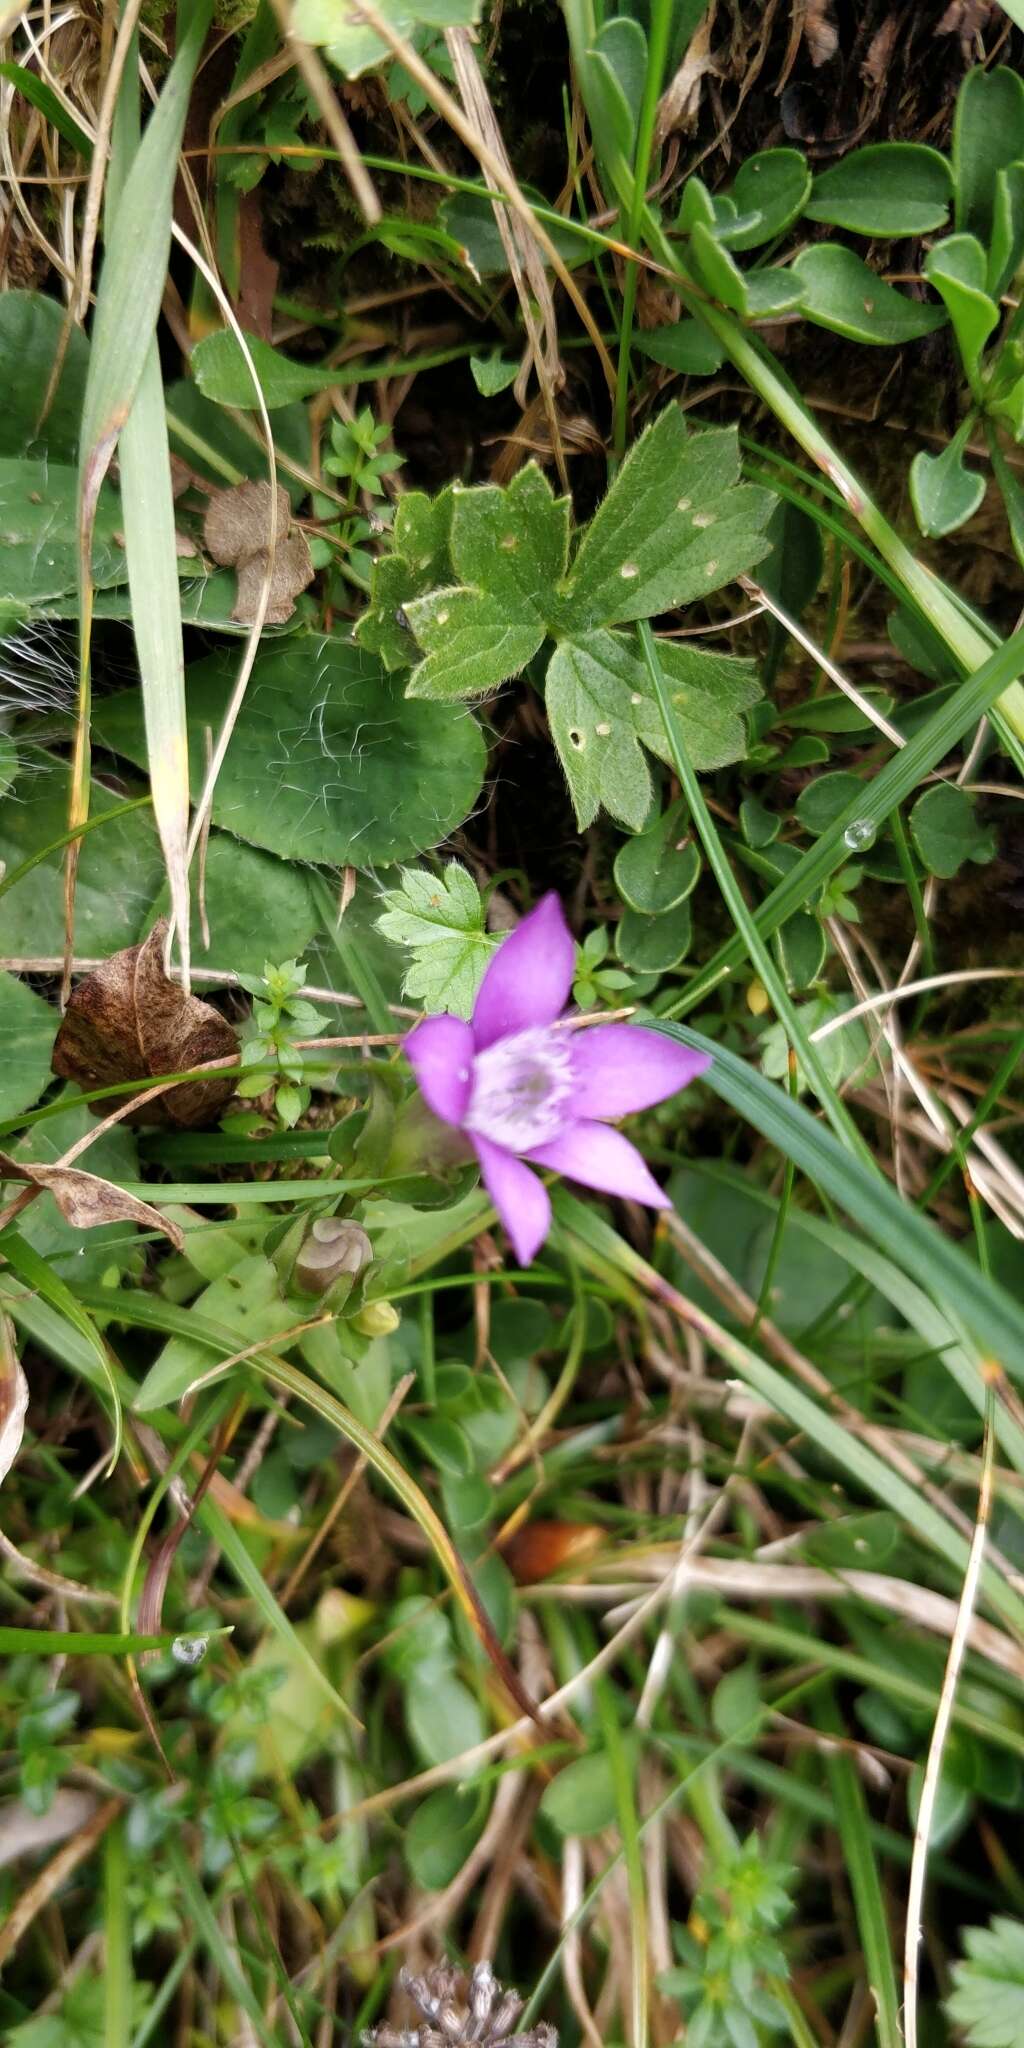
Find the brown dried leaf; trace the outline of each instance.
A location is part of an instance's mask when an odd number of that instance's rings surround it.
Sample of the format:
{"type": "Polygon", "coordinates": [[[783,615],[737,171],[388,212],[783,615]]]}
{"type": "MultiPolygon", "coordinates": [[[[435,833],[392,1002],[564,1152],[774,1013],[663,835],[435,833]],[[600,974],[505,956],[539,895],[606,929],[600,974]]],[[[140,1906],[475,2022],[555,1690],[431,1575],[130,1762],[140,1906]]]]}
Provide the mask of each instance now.
{"type": "Polygon", "coordinates": [[[939,35],[958,33],[966,55],[986,27],[994,11],[994,0],[952,0],[932,33],[939,35]]]}
{"type": "Polygon", "coordinates": [[[0,1314],[0,1484],[12,1466],[22,1443],[29,1393],[27,1381],[16,1350],[13,1327],[6,1315],[0,1314]]]}
{"type": "MultiPolygon", "coordinates": [[[[163,949],[168,920],[161,919],[144,942],[113,955],[74,990],[56,1040],[52,1063],[54,1072],[88,1090],[121,1081],[182,1071],[237,1054],[237,1035],[216,1009],[184,991],[163,972],[163,949]]],[[[179,1084],[127,1116],[125,1122],[193,1128],[211,1123],[233,1094],[235,1074],[215,1072],[200,1080],[179,1084]]],[[[90,1105],[96,1114],[106,1113],[107,1104],[90,1105]]]]}
{"type": "MultiPolygon", "coordinates": [[[[295,608],[294,598],[312,581],[315,572],[305,535],[296,531],[279,542],[275,550],[265,622],[269,624],[283,624],[293,615],[295,608]]],[[[266,572],[268,556],[265,549],[237,566],[237,594],[231,617],[238,623],[250,624],[256,616],[266,572]]]]}
{"type": "MultiPolygon", "coordinates": [[[[248,624],[255,618],[267,570],[270,542],[271,487],[267,481],[249,481],[211,495],[204,520],[204,540],[209,553],[218,564],[237,568],[238,592],[232,616],[237,623],[248,624]]],[[[299,531],[289,533],[291,510],[288,494],[279,484],[276,488],[276,539],[266,619],[268,623],[284,623],[294,614],[294,598],[309,584],[315,573],[305,538],[299,531]]]]}
{"type": "Polygon", "coordinates": [[[803,31],[812,64],[816,69],[828,62],[835,54],[838,47],[838,31],[833,18],[831,0],[807,0],[803,31]]]}
{"type": "Polygon", "coordinates": [[[861,67],[861,75],[866,83],[876,88],[881,87],[888,73],[898,32],[898,24],[895,16],[889,15],[873,37],[861,67]]]}
{"type": "Polygon", "coordinates": [[[51,1194],[66,1221],[76,1229],[86,1229],[117,1221],[132,1221],[148,1229],[158,1229],[165,1233],[180,1252],[185,1248],[184,1234],[178,1224],[165,1218],[157,1209],[125,1192],[115,1184],[83,1170],[60,1164],[36,1164],[18,1160],[0,1151],[0,1179],[15,1179],[29,1183],[51,1194]]]}

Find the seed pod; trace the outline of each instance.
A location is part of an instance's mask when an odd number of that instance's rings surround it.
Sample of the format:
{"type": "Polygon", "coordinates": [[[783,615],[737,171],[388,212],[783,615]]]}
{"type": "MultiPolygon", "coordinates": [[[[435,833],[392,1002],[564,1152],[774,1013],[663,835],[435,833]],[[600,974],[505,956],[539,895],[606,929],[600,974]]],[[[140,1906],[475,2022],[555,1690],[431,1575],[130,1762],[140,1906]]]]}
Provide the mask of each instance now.
{"type": "Polygon", "coordinates": [[[502,1546],[502,1555],[518,1584],[530,1584],[547,1578],[559,1571],[588,1557],[599,1548],[605,1533],[599,1526],[578,1524],[557,1520],[538,1520],[524,1525],[502,1546]]]}
{"type": "Polygon", "coordinates": [[[297,1256],[294,1269],[294,1284],[303,1292],[318,1296],[324,1296],[338,1280],[347,1275],[353,1282],[370,1262],[373,1255],[370,1239],[361,1226],[338,1217],[323,1217],[315,1220],[297,1256]]]}

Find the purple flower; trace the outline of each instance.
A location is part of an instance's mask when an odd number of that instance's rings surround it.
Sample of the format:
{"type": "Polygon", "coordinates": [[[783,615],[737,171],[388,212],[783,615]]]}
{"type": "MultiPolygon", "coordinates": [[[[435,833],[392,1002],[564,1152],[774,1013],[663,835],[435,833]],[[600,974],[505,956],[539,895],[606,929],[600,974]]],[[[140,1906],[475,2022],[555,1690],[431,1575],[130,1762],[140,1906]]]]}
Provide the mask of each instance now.
{"type": "Polygon", "coordinates": [[[485,1186],[510,1237],[520,1265],[529,1264],[551,1227],[548,1191],[530,1167],[550,1168],[596,1190],[661,1208],[669,1204],[636,1148],[607,1122],[670,1097],[709,1066],[709,1058],[641,1026],[610,1023],[572,1031],[558,1023],[569,997],[574,967],[574,945],[557,896],[549,892],[504,942],[488,966],[469,1022],[447,1014],[424,1019],[410,1034],[405,1047],[424,1098],[435,1115],[466,1133],[476,1152],[485,1186]]]}

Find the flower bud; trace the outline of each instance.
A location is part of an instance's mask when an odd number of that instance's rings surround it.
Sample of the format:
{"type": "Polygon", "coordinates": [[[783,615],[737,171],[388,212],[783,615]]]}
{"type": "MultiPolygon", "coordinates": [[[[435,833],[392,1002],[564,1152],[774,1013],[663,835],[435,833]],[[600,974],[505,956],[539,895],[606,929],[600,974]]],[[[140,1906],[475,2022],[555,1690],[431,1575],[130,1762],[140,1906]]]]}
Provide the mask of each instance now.
{"type": "Polygon", "coordinates": [[[371,1242],[365,1230],[353,1222],[337,1217],[322,1217],[315,1220],[297,1256],[294,1269],[294,1282],[303,1292],[318,1296],[324,1296],[338,1280],[347,1275],[353,1282],[370,1262],[373,1255],[371,1242]]]}
{"type": "Polygon", "coordinates": [[[383,1300],[368,1303],[351,1319],[352,1327],[361,1334],[370,1338],[385,1337],[397,1330],[400,1324],[400,1315],[391,1303],[383,1300]]]}

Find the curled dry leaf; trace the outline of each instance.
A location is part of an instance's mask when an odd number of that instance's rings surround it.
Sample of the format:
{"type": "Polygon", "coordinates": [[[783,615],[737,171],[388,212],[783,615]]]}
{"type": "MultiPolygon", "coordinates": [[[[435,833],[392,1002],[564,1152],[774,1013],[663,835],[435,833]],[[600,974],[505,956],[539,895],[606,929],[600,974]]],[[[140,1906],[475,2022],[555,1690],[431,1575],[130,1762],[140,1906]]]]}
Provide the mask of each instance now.
{"type": "Polygon", "coordinates": [[[36,1164],[20,1161],[0,1151],[0,1180],[14,1179],[26,1182],[52,1195],[66,1221],[75,1229],[87,1229],[117,1221],[131,1221],[149,1229],[157,1229],[165,1233],[179,1251],[184,1251],[184,1234],[179,1225],[163,1216],[155,1207],[126,1193],[115,1184],[83,1170],[60,1164],[36,1164]]]}
{"type": "Polygon", "coordinates": [[[28,1384],[16,1350],[13,1327],[8,1318],[0,1312],[0,1484],[4,1480],[14,1462],[21,1445],[28,1402],[28,1384]]]}
{"type": "Polygon", "coordinates": [[[812,64],[816,69],[828,62],[835,54],[838,46],[838,31],[833,18],[831,0],[807,0],[803,31],[812,64]]]}
{"type": "MultiPolygon", "coordinates": [[[[220,1013],[167,978],[162,961],[167,920],[161,919],[144,942],[113,955],[73,991],[54,1046],[52,1070],[87,1090],[131,1079],[145,1086],[145,1078],[183,1071],[237,1055],[237,1035],[220,1013]]],[[[229,1070],[181,1084],[130,1112],[125,1122],[195,1128],[212,1123],[232,1095],[236,1077],[229,1070]]],[[[90,1105],[95,1114],[105,1114],[108,1103],[90,1105]]]]}
{"type": "MultiPolygon", "coordinates": [[[[231,617],[239,624],[250,624],[256,615],[270,555],[271,486],[265,481],[250,480],[211,495],[204,520],[204,539],[207,550],[218,564],[236,568],[238,592],[231,617]]],[[[309,585],[315,572],[304,535],[297,530],[289,532],[291,509],[287,491],[276,486],[276,530],[266,622],[284,624],[295,612],[294,598],[309,585]]]]}

